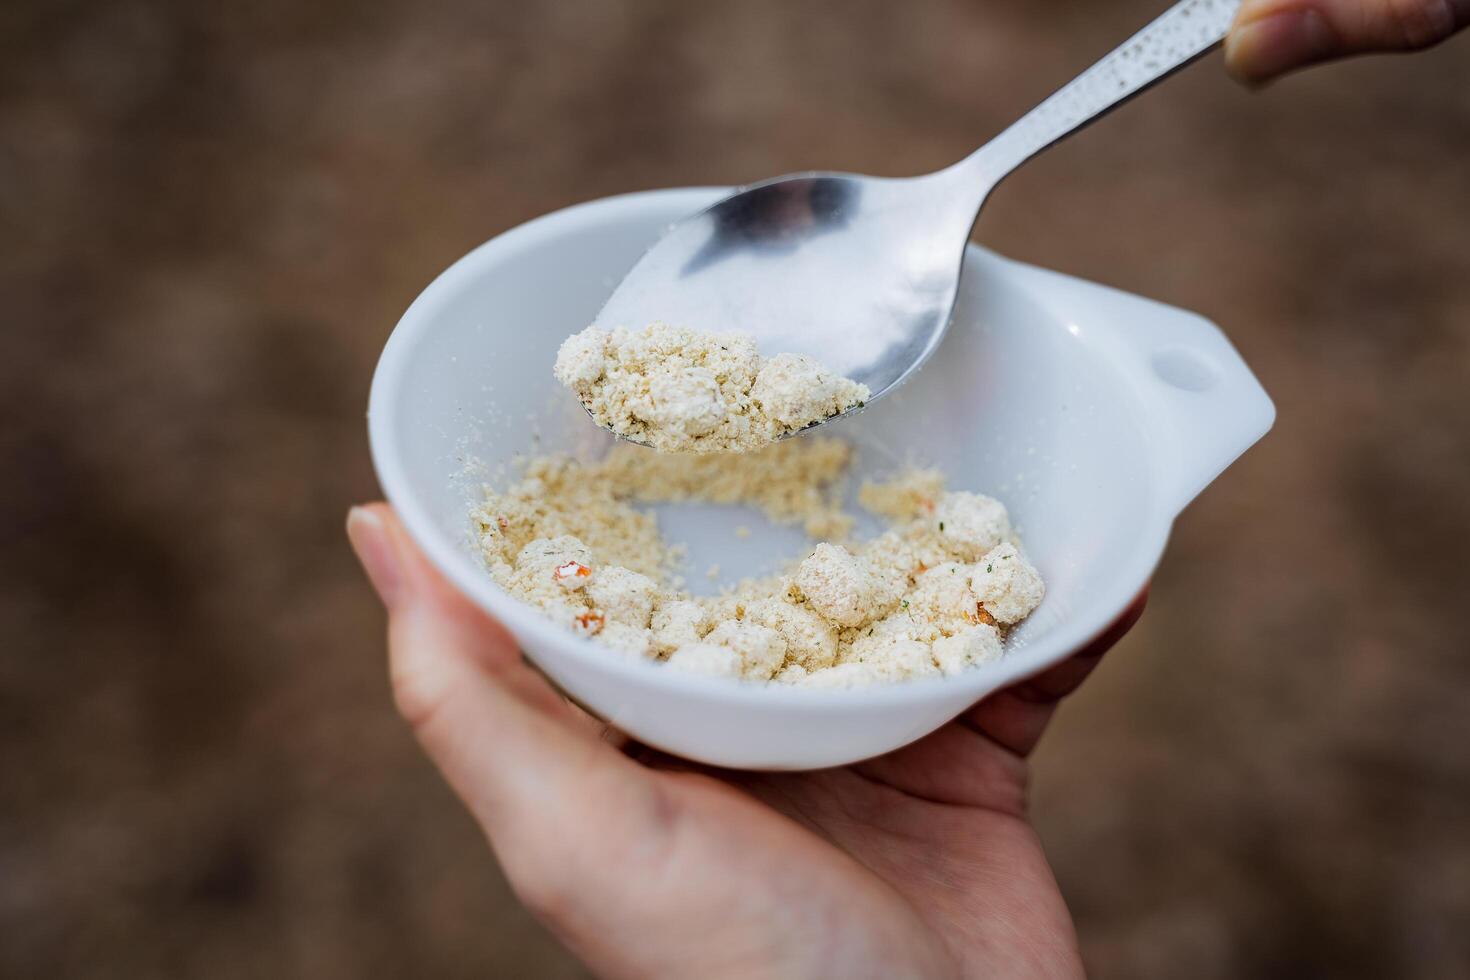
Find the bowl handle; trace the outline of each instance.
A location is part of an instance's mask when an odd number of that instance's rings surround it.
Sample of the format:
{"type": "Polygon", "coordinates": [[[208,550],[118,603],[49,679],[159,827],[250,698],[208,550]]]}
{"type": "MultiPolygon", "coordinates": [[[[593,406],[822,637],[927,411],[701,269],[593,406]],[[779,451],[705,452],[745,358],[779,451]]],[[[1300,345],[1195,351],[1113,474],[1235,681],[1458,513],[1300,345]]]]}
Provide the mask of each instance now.
{"type": "Polygon", "coordinates": [[[1128,344],[1130,368],[1141,377],[1138,387],[1149,407],[1148,418],[1166,452],[1162,460],[1167,498],[1176,515],[1273,426],[1275,406],[1237,351],[1215,324],[1196,314],[1162,306],[1167,316],[1156,321],[1157,310],[1144,312],[1133,321],[1117,324],[1118,335],[1128,344]]]}
{"type": "Polygon", "coordinates": [[[1034,299],[1061,320],[1069,332],[1107,357],[1131,381],[1130,388],[1139,396],[1160,474],[1165,502],[1176,515],[1241,454],[1270,430],[1275,418],[1275,406],[1242,358],[1215,324],[1196,314],[1065,275],[1007,261],[1026,284],[1034,299]]]}

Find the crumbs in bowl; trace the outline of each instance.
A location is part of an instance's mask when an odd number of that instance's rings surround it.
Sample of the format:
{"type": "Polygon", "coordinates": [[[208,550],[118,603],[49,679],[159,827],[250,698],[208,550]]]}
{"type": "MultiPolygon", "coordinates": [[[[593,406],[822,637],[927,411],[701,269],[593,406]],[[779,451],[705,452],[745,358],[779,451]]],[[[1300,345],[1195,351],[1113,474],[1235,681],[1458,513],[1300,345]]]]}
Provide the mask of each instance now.
{"type": "Polygon", "coordinates": [[[549,456],[529,462],[521,479],[503,491],[491,491],[473,513],[475,533],[487,567],[501,587],[577,634],[593,638],[616,655],[663,662],[671,669],[762,682],[838,688],[956,673],[1002,657],[1007,632],[1035,609],[1044,595],[1043,579],[1023,554],[1003,504],[980,494],[947,490],[936,470],[908,470],[892,480],[864,485],[859,501],[888,525],[870,541],[850,540],[853,519],[841,509],[835,486],[850,465],[851,448],[840,440],[809,438],[784,442],[746,456],[661,455],[621,444],[596,463],[549,456]],[[663,540],[654,515],[636,505],[676,500],[754,505],[778,523],[799,523],[819,544],[780,574],[747,580],[720,596],[694,596],[674,586],[683,550],[663,540]]]}

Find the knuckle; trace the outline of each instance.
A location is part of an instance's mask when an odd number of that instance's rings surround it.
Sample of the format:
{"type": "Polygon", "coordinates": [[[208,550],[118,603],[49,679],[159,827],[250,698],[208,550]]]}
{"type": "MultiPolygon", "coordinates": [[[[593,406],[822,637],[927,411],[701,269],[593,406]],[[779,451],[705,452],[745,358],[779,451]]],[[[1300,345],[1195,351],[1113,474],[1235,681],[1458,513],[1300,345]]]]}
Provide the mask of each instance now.
{"type": "Polygon", "coordinates": [[[625,888],[632,875],[645,880],[659,880],[668,872],[679,835],[675,829],[679,808],[662,793],[648,788],[642,782],[616,778],[604,771],[587,774],[577,780],[586,794],[577,810],[584,813],[599,812],[595,828],[559,818],[503,824],[496,828],[497,853],[515,895],[531,913],[566,936],[582,932],[605,920],[608,900],[625,888]]]}
{"type": "Polygon", "coordinates": [[[622,867],[622,862],[605,854],[579,853],[574,841],[565,836],[534,827],[513,828],[502,826],[495,835],[497,855],[510,886],[521,904],[539,920],[563,934],[572,932],[589,918],[596,918],[598,905],[594,895],[605,897],[609,893],[602,880],[609,866],[622,867]]]}
{"type": "Polygon", "coordinates": [[[400,668],[395,666],[390,676],[392,694],[397,711],[415,731],[421,733],[430,728],[437,717],[442,714],[445,705],[451,695],[451,689],[432,671],[422,668],[400,668]]]}
{"type": "Polygon", "coordinates": [[[576,893],[567,880],[567,876],[557,873],[544,865],[539,868],[517,868],[507,861],[505,868],[511,887],[520,903],[540,921],[553,925],[560,925],[568,921],[571,916],[576,893]]]}

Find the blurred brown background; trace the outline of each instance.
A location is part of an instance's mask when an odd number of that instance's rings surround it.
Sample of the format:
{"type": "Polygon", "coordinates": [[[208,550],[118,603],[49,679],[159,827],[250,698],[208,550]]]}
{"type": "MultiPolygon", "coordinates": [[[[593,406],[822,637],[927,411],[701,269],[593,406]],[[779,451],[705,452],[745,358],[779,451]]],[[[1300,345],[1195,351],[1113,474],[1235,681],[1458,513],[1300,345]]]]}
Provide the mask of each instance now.
{"type": "MultiPolygon", "coordinates": [[[[470,822],[418,753],[389,706],[378,608],[350,558],[340,529],[347,504],[374,496],[362,414],[374,359],[398,315],[435,273],[480,241],[544,211],[607,194],[663,185],[739,182],[806,167],[912,174],[955,160],[1164,6],[1162,0],[1044,4],[1013,0],[658,2],[252,2],[12,0],[0,7],[0,644],[0,974],[29,977],[182,976],[577,976],[582,972],[514,903],[470,822]]],[[[1036,811],[1096,977],[1450,977],[1470,962],[1470,620],[1465,611],[1470,510],[1470,38],[1431,53],[1333,66],[1252,95],[1227,82],[1216,57],[1036,161],[994,197],[977,236],[1002,252],[1202,311],[1224,325],[1279,402],[1278,428],[1186,513],[1159,574],[1149,615],[1069,708],[1039,754],[1036,811]]]]}

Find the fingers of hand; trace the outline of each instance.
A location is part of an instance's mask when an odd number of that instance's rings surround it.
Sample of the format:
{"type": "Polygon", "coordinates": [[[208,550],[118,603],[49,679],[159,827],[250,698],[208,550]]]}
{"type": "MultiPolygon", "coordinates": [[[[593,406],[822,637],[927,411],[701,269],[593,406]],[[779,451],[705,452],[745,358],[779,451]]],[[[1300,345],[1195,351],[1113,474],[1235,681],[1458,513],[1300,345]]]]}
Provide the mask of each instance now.
{"type": "Polygon", "coordinates": [[[913,796],[944,804],[985,808],[1016,816],[1025,812],[1028,772],[1026,762],[985,734],[966,724],[951,724],[896,752],[860,764],[857,768],[863,775],[913,796]]]}
{"type": "Polygon", "coordinates": [[[1412,50],[1435,44],[1470,23],[1470,0],[1245,0],[1225,47],[1227,68],[1240,80],[1253,84],[1263,82],[1296,68],[1334,58],[1362,52],[1412,50]]]}
{"type": "Polygon", "coordinates": [[[1106,629],[1074,656],[1032,678],[982,701],[963,716],[963,723],[986,735],[1005,748],[1023,757],[1029,755],[1041,738],[1059,701],[1077,689],[1096,667],[1105,652],[1119,641],[1140,619],[1147,604],[1148,590],[1146,586],[1124,612],[1106,629]]]}

